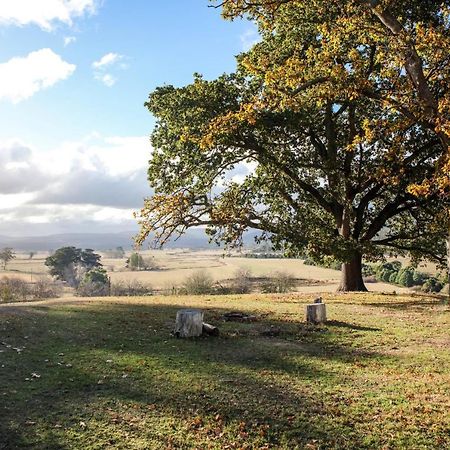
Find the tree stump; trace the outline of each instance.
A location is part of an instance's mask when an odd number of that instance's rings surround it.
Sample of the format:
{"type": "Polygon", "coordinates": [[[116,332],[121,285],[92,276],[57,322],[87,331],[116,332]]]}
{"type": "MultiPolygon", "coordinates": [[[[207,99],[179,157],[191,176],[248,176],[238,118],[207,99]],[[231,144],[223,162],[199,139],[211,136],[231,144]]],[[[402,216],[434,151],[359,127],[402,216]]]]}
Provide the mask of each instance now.
{"type": "Polygon", "coordinates": [[[310,304],[306,306],[306,319],[308,323],[311,323],[318,324],[326,322],[327,318],[326,317],[326,305],[323,303],[313,303],[315,304],[310,304]]]}
{"type": "Polygon", "coordinates": [[[175,328],[174,332],[175,336],[183,338],[190,337],[197,337],[201,335],[203,330],[203,312],[199,310],[185,309],[187,310],[180,310],[177,312],[175,328]]]}

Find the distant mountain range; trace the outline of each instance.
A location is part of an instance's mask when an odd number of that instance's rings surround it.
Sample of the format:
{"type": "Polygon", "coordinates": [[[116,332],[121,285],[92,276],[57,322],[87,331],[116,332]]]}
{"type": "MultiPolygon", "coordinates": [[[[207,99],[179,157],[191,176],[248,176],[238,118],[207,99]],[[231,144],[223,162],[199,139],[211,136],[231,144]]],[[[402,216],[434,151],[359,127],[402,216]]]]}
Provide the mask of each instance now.
{"type": "MultiPolygon", "coordinates": [[[[116,233],[78,233],[56,234],[44,236],[34,236],[20,237],[4,236],[0,235],[0,248],[7,247],[11,247],[15,250],[24,251],[47,251],[56,249],[65,246],[74,246],[80,248],[92,248],[96,250],[104,250],[111,249],[121,246],[125,249],[130,249],[133,245],[133,241],[132,237],[136,234],[135,231],[125,231],[116,233]]],[[[210,243],[208,237],[203,229],[191,229],[176,241],[171,241],[164,247],[169,248],[189,248],[193,249],[212,248],[217,248],[216,244],[210,243]]],[[[251,245],[254,241],[255,232],[249,232],[246,236],[245,240],[246,244],[251,245]]],[[[143,248],[147,248],[144,244],[143,248]]]]}

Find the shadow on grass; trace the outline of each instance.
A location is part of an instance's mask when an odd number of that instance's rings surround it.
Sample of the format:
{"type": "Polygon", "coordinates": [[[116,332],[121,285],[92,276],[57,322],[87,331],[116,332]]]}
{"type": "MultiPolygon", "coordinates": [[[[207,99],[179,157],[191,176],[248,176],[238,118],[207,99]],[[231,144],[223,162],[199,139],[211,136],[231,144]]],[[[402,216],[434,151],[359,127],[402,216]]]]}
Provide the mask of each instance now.
{"type": "Polygon", "coordinates": [[[424,310],[431,307],[442,306],[444,303],[441,297],[437,297],[425,296],[427,297],[411,298],[411,297],[406,300],[402,301],[381,302],[377,302],[365,303],[365,305],[369,306],[385,308],[397,310],[424,310]]]}
{"type": "Polygon", "coordinates": [[[336,405],[318,385],[332,386],[342,381],[333,366],[382,356],[359,350],[342,343],[347,329],[371,332],[379,329],[331,321],[326,329],[306,326],[299,323],[274,320],[269,316],[250,324],[217,321],[226,310],[205,308],[205,319],[220,326],[221,334],[219,338],[177,339],[169,337],[177,311],[186,305],[149,304],[145,305],[93,305],[78,307],[49,308],[46,315],[39,314],[12,318],[0,327],[0,340],[16,347],[25,346],[22,352],[7,351],[4,368],[0,374],[1,396],[0,449],[29,448],[41,449],[86,448],[127,448],[127,440],[134,439],[133,448],[193,448],[197,446],[220,448],[232,440],[238,446],[251,442],[251,447],[302,448],[310,442],[341,448],[364,448],[363,438],[354,431],[350,422],[336,418],[336,405]],[[279,327],[281,335],[275,339],[260,336],[267,327],[279,327]]]}
{"type": "Polygon", "coordinates": [[[330,326],[344,328],[361,331],[381,331],[381,329],[379,328],[370,327],[362,326],[345,322],[344,322],[333,320],[329,321],[327,321],[327,325],[330,326]]]}

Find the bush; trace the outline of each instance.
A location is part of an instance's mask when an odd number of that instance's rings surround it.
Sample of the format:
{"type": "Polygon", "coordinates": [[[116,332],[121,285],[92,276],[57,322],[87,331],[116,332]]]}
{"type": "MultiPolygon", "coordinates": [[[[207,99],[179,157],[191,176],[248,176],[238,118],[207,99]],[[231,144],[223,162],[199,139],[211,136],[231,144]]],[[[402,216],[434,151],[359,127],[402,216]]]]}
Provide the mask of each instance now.
{"type": "Polygon", "coordinates": [[[296,280],[290,273],[284,272],[279,271],[274,273],[263,283],[262,288],[262,292],[269,293],[284,293],[292,291],[296,285],[296,280]]]}
{"type": "Polygon", "coordinates": [[[413,277],[414,269],[410,267],[407,267],[403,268],[399,271],[395,282],[399,285],[407,287],[411,287],[415,284],[414,283],[413,277]]]}
{"type": "Polygon", "coordinates": [[[133,271],[140,270],[148,271],[149,270],[156,270],[157,266],[153,258],[143,258],[139,253],[135,252],[130,255],[130,257],[127,261],[126,267],[133,271]]]}
{"type": "Polygon", "coordinates": [[[152,287],[137,280],[130,280],[126,282],[120,281],[112,284],[110,292],[112,296],[145,296],[152,295],[153,293],[152,287]]]}
{"type": "Polygon", "coordinates": [[[242,294],[247,293],[251,291],[252,284],[251,279],[251,270],[243,268],[238,268],[235,274],[232,285],[232,289],[231,289],[233,293],[242,294]]]}
{"type": "Polygon", "coordinates": [[[398,276],[398,273],[396,272],[392,272],[389,278],[388,282],[392,284],[395,284],[398,276]]]}
{"type": "Polygon", "coordinates": [[[181,292],[182,293],[190,295],[200,295],[209,294],[213,293],[213,289],[214,285],[212,277],[208,273],[204,271],[197,271],[191,275],[186,278],[182,285],[181,292]]]}
{"type": "Polygon", "coordinates": [[[76,289],[77,295],[84,297],[90,297],[105,296],[109,295],[110,289],[110,281],[108,277],[105,269],[101,268],[95,268],[85,273],[83,279],[76,289]]]}
{"type": "Polygon", "coordinates": [[[303,261],[304,265],[316,266],[317,265],[316,261],[315,261],[312,259],[308,257],[309,258],[307,258],[303,261]]]}
{"type": "Polygon", "coordinates": [[[39,278],[32,286],[32,294],[34,299],[57,298],[61,296],[62,292],[62,288],[61,284],[56,283],[51,280],[47,278],[39,278]]]}
{"type": "Polygon", "coordinates": [[[378,273],[377,271],[376,276],[379,281],[383,281],[389,283],[392,275],[397,276],[397,272],[391,269],[386,268],[382,268],[378,273]]]}
{"type": "Polygon", "coordinates": [[[109,296],[109,284],[87,280],[85,279],[79,285],[76,290],[77,295],[83,297],[94,297],[109,296]]]}
{"type": "Polygon", "coordinates": [[[27,301],[30,294],[30,290],[28,284],[20,278],[11,278],[5,277],[0,280],[0,301],[4,303],[23,301],[27,301]]]}
{"type": "Polygon", "coordinates": [[[84,279],[85,282],[89,282],[103,284],[109,284],[109,278],[105,269],[101,268],[95,268],[86,273],[84,279]]]}
{"type": "Polygon", "coordinates": [[[134,252],[136,253],[132,253],[130,257],[127,261],[127,266],[130,270],[134,271],[135,270],[140,270],[144,268],[144,260],[142,256],[138,253],[134,252]]]}
{"type": "Polygon", "coordinates": [[[423,292],[428,292],[435,293],[439,292],[443,289],[444,285],[441,281],[434,277],[429,277],[425,282],[422,287],[423,292]]]}
{"type": "Polygon", "coordinates": [[[362,266],[362,275],[366,277],[374,276],[375,274],[375,270],[373,266],[368,264],[363,263],[362,266]]]}
{"type": "Polygon", "coordinates": [[[5,277],[0,280],[0,302],[5,303],[15,302],[36,300],[48,298],[56,298],[60,296],[62,291],[61,286],[52,282],[51,280],[44,278],[38,280],[34,283],[30,283],[18,278],[11,278],[5,277]]]}

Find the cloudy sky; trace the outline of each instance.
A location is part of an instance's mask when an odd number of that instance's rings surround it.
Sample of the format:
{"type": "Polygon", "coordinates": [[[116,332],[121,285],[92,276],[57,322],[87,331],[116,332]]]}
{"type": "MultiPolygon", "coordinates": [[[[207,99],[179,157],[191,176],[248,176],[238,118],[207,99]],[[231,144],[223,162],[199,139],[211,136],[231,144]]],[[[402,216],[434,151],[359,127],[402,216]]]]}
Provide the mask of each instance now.
{"type": "Polygon", "coordinates": [[[247,21],[224,22],[217,9],[209,8],[206,0],[0,0],[0,235],[39,235],[70,232],[98,232],[132,230],[136,227],[131,213],[140,207],[143,197],[152,193],[146,181],[146,166],[152,152],[148,137],[155,122],[143,105],[148,95],[157,85],[168,84],[182,85],[191,82],[193,72],[203,73],[208,79],[235,68],[234,55],[248,48],[257,36],[254,30],[247,21]]]}

